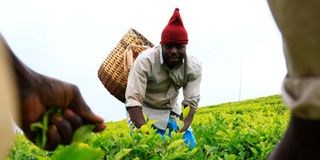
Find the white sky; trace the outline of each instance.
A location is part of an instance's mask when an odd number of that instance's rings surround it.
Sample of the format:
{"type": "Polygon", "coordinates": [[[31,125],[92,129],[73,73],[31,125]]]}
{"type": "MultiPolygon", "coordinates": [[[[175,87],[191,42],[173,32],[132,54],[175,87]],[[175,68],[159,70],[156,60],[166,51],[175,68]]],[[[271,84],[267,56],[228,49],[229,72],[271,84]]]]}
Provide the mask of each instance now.
{"type": "Polygon", "coordinates": [[[134,28],[155,44],[159,44],[162,30],[168,22],[175,8],[179,7],[182,18],[189,35],[189,41],[187,53],[197,56],[203,63],[203,81],[201,87],[201,97],[200,106],[206,106],[226,102],[235,101],[280,93],[281,83],[286,73],[286,69],[282,51],[282,47],[280,34],[273,20],[266,1],[256,0],[209,0],[205,1],[183,0],[145,0],[131,1],[119,0],[110,2],[93,0],[88,1],[74,0],[57,0],[53,1],[39,0],[0,0],[0,30],[18,57],[31,68],[40,73],[78,85],[84,98],[94,112],[104,117],[105,121],[113,121],[125,118],[125,112],[124,105],[115,98],[109,94],[97,77],[97,70],[104,59],[116,45],[129,28],[134,28]],[[239,92],[241,82],[241,95],[239,92]]]}

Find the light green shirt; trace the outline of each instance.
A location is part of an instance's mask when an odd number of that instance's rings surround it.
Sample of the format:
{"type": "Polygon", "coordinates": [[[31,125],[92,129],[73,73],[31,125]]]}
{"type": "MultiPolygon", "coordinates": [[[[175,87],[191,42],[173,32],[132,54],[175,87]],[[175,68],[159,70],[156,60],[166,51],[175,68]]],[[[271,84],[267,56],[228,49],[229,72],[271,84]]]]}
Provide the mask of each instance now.
{"type": "Polygon", "coordinates": [[[180,88],[183,88],[184,101],[182,101],[182,105],[186,106],[188,105],[195,108],[197,107],[200,99],[201,66],[201,63],[194,57],[188,55],[182,64],[172,69],[169,69],[163,60],[162,55],[161,46],[157,46],[146,50],[137,57],[129,74],[126,92],[126,107],[140,106],[148,118],[149,119],[159,121],[154,125],[161,129],[165,129],[167,125],[167,119],[169,118],[170,110],[180,115],[181,113],[181,106],[177,102],[180,88]]]}

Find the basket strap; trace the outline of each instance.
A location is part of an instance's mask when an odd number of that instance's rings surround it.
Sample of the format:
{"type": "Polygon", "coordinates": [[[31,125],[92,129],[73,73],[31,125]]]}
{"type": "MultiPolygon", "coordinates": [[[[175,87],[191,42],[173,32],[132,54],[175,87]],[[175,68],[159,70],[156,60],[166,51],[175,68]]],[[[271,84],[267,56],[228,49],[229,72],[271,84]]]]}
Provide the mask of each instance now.
{"type": "MultiPolygon", "coordinates": [[[[130,46],[129,44],[125,50],[124,55],[123,59],[124,58],[123,64],[124,66],[124,70],[126,71],[130,71],[131,68],[135,59],[134,60],[133,52],[132,48],[142,48],[146,49],[151,47],[147,46],[137,45],[132,45],[132,43],[130,46]]],[[[142,53],[141,52],[139,53],[138,54],[138,55],[142,53]]]]}
{"type": "Polygon", "coordinates": [[[184,88],[187,84],[187,63],[188,59],[186,55],[184,57],[184,69],[183,82],[183,86],[184,88]]]}

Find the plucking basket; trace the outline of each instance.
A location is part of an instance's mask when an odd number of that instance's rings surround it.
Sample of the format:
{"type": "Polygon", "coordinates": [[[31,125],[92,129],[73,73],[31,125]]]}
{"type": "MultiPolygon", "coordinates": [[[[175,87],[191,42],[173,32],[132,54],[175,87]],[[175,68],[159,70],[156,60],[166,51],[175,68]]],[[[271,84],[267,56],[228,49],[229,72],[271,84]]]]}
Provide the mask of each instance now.
{"type": "Polygon", "coordinates": [[[141,34],[135,30],[131,28],[122,38],[115,48],[111,52],[104,60],[100,67],[98,71],[98,76],[100,80],[103,84],[106,89],[115,97],[119,100],[124,103],[125,101],[125,93],[129,71],[132,64],[136,57],[144,50],[149,47],[153,47],[153,44],[146,38],[141,34]]]}

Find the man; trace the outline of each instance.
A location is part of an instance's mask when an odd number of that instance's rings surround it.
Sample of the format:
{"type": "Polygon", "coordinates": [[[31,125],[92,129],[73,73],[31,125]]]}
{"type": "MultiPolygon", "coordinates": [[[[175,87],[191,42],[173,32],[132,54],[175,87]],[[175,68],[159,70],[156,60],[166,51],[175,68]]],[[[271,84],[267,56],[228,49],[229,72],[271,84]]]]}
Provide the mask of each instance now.
{"type": "MultiPolygon", "coordinates": [[[[1,117],[3,121],[0,121],[1,133],[0,137],[7,145],[12,137],[9,132],[12,129],[10,121],[7,115],[10,115],[10,109],[14,110],[13,112],[20,120],[16,120],[16,123],[20,126],[27,138],[33,142],[35,142],[36,138],[35,132],[31,131],[30,124],[40,121],[45,112],[52,108],[60,108],[64,111],[62,116],[56,115],[52,115],[49,120],[48,139],[44,149],[53,150],[60,144],[68,144],[72,141],[72,136],[77,128],[85,124],[95,124],[98,126],[93,130],[98,131],[102,131],[105,127],[103,119],[93,114],[89,107],[85,102],[80,93],[79,89],[75,85],[48,77],[35,72],[22,63],[14,54],[7,44],[7,43],[0,33],[0,55],[1,59],[0,68],[0,104],[1,117]],[[15,110],[17,107],[17,113],[15,114],[15,110]]],[[[0,146],[0,160],[7,150],[5,146],[0,146]]]]}
{"type": "Polygon", "coordinates": [[[136,59],[129,74],[126,92],[126,108],[129,114],[130,119],[137,128],[139,128],[146,123],[146,119],[144,119],[144,113],[148,119],[158,121],[153,125],[161,135],[165,135],[165,130],[185,132],[184,137],[186,143],[190,143],[190,148],[194,148],[195,142],[191,128],[191,124],[200,99],[201,64],[196,58],[186,55],[186,46],[188,43],[188,35],[184,27],[178,8],[176,8],[169,22],[162,32],[160,45],[145,51],[136,59]],[[182,103],[184,107],[190,107],[190,112],[185,118],[183,127],[180,129],[176,126],[175,118],[181,116],[181,107],[177,103],[178,96],[180,88],[183,88],[184,99],[182,103]]]}
{"type": "Polygon", "coordinates": [[[269,158],[271,160],[312,160],[319,159],[320,141],[320,56],[320,21],[318,20],[320,17],[320,0],[310,0],[306,1],[302,0],[269,0],[268,2],[276,22],[282,35],[284,50],[288,72],[283,84],[283,90],[282,95],[288,107],[292,110],[290,122],[289,126],[284,136],[269,158]]]}

